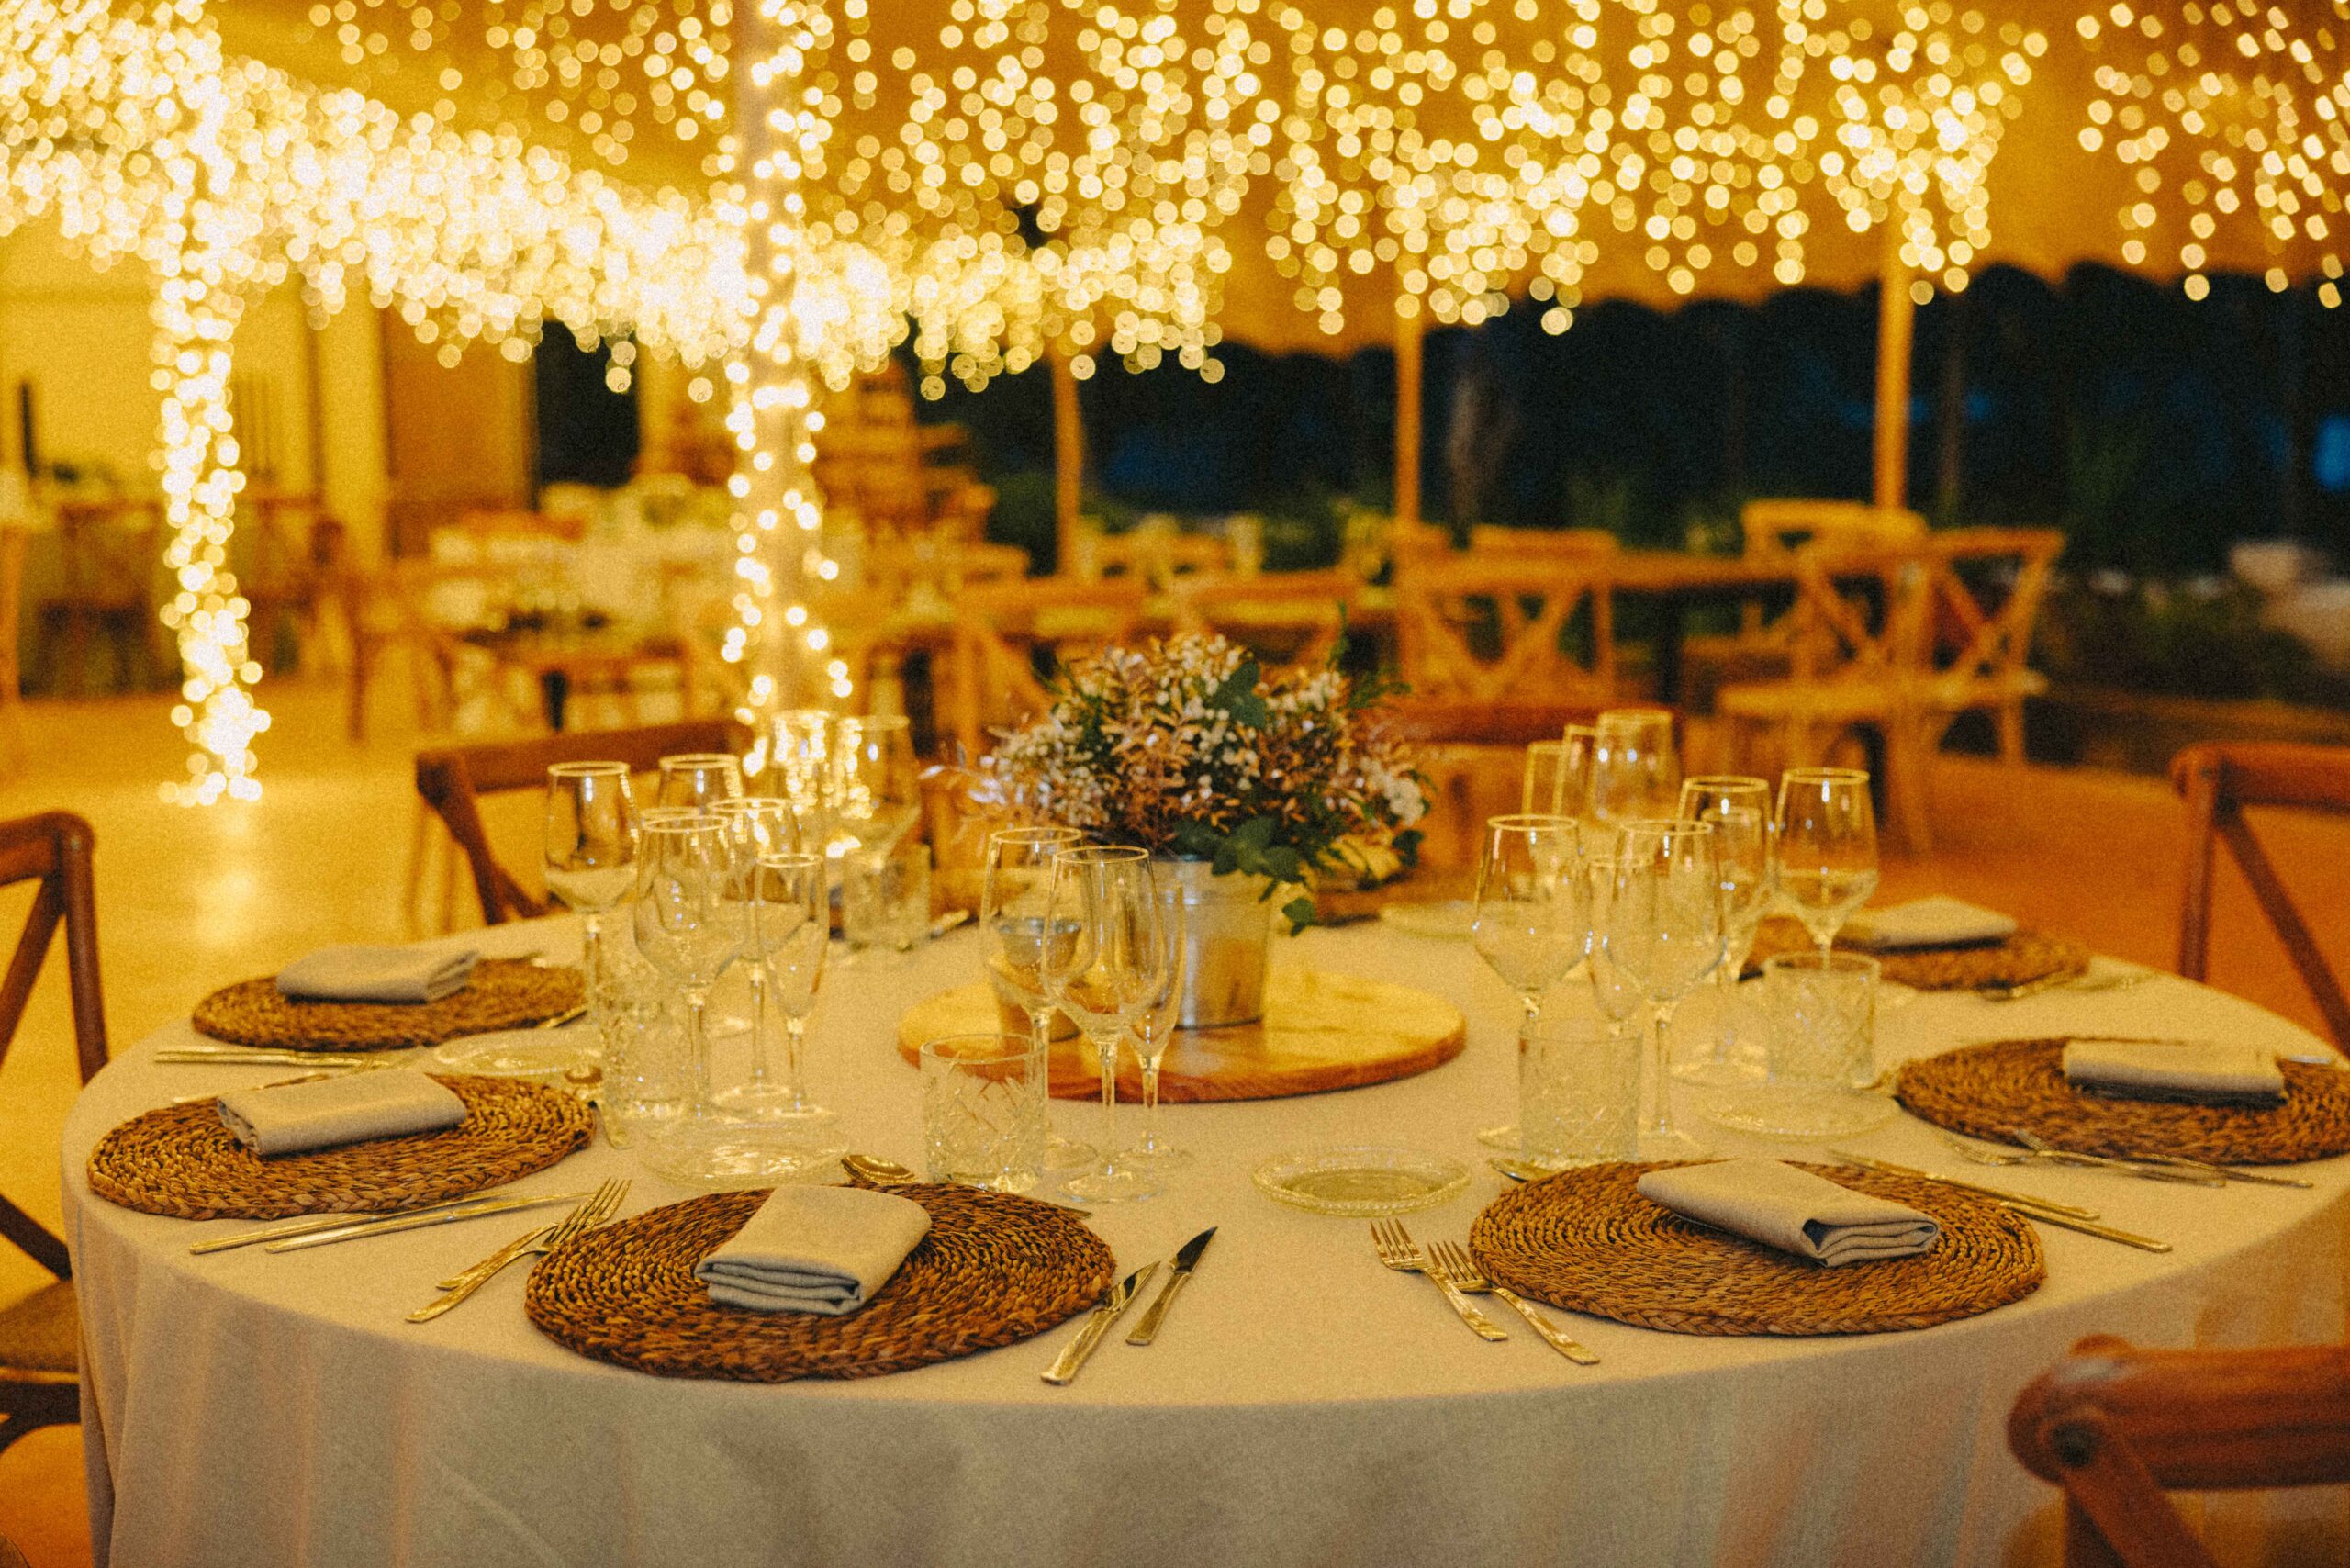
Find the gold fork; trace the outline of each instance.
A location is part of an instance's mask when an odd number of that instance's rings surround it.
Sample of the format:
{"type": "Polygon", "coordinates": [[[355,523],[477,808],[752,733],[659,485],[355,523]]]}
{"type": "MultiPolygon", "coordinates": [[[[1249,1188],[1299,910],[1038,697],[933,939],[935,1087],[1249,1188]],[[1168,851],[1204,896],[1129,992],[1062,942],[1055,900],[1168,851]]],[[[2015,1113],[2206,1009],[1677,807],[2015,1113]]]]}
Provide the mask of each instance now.
{"type": "Polygon", "coordinates": [[[407,1316],[411,1323],[429,1322],[463,1303],[510,1263],[527,1255],[543,1254],[609,1221],[630,1188],[627,1178],[610,1179],[558,1225],[530,1231],[458,1275],[440,1283],[444,1294],[407,1316]]]}
{"type": "Polygon", "coordinates": [[[1464,1245],[1442,1240],[1432,1243],[1429,1251],[1444,1276],[1466,1294],[1494,1294],[1514,1308],[1554,1350],[1580,1365],[1597,1365],[1601,1358],[1568,1336],[1529,1303],[1509,1289],[1491,1281],[1476,1264],[1464,1245]]]}
{"type": "Polygon", "coordinates": [[[1483,1338],[1493,1343],[1507,1339],[1507,1333],[1484,1316],[1438,1268],[1434,1266],[1399,1222],[1373,1220],[1371,1226],[1374,1248],[1381,1262],[1391,1270],[1423,1274],[1438,1285],[1466,1326],[1483,1338]]]}

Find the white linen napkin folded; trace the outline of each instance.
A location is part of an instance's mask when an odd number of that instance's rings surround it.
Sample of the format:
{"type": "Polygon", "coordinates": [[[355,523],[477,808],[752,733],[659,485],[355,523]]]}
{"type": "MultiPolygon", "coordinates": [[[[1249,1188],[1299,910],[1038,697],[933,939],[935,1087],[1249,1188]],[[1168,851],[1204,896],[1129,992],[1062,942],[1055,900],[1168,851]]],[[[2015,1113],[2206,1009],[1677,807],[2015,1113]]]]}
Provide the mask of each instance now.
{"type": "Polygon", "coordinates": [[[1856,913],[1843,928],[1841,935],[1846,944],[1874,951],[1959,946],[1999,941],[2015,933],[2019,924],[2013,917],[1945,895],[1935,895],[1856,913]]]}
{"type": "Polygon", "coordinates": [[[2063,1049],[2063,1070],[2069,1082],[2115,1096],[2272,1104],[2285,1097],[2287,1085],[2274,1053],[2251,1045],[2221,1042],[2183,1042],[2074,1038],[2063,1049]]]}
{"type": "Polygon", "coordinates": [[[247,1148],[264,1157],[453,1127],[464,1121],[467,1108],[458,1096],[425,1073],[405,1069],[355,1070],[319,1081],[229,1092],[218,1098],[218,1114],[224,1126],[247,1148]]]}
{"type": "Polygon", "coordinates": [[[1932,1249],[1939,1238],[1939,1225],[1932,1217],[1902,1204],[1856,1192],[1780,1161],[1753,1157],[1649,1171],[1636,1184],[1639,1194],[1680,1215],[1830,1267],[1911,1256],[1932,1249]]]}
{"type": "Polygon", "coordinates": [[[764,1311],[800,1311],[832,1316],[846,1315],[862,1307],[885,1284],[930,1229],[930,1215],[917,1203],[890,1193],[861,1188],[790,1185],[778,1187],[734,1236],[698,1262],[693,1272],[720,1304],[764,1311]]]}
{"type": "Polygon", "coordinates": [[[389,946],[342,945],[319,949],[285,966],[275,979],[280,993],[291,1000],[386,1003],[420,1003],[436,1001],[460,991],[468,983],[478,955],[471,949],[420,948],[389,946]]]}

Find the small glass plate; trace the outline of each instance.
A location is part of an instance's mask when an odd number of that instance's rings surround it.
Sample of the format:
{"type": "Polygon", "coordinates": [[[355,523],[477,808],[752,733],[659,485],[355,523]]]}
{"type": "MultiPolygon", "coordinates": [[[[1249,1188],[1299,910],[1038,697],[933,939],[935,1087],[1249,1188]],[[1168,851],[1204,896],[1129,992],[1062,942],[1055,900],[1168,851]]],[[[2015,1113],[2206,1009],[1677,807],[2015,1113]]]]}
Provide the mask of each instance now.
{"type": "Polygon", "coordinates": [[[1471,936],[1475,905],[1466,899],[1437,902],[1397,902],[1382,905],[1378,912],[1380,920],[1407,934],[1440,939],[1465,940],[1471,936]]]}
{"type": "Polygon", "coordinates": [[[598,1066],[600,1058],[592,1028],[547,1029],[525,1028],[461,1037],[437,1047],[431,1054],[431,1065],[451,1071],[488,1077],[526,1079],[560,1084],[571,1070],[598,1066]]]}
{"type": "Polygon", "coordinates": [[[1466,1187],[1470,1171],[1457,1161],[1417,1150],[1391,1147],[1339,1147],[1281,1155],[1261,1164],[1252,1172],[1255,1182],[1267,1195],[1288,1205],[1315,1213],[1344,1217],[1371,1217],[1408,1213],[1442,1204],[1466,1187]]]}

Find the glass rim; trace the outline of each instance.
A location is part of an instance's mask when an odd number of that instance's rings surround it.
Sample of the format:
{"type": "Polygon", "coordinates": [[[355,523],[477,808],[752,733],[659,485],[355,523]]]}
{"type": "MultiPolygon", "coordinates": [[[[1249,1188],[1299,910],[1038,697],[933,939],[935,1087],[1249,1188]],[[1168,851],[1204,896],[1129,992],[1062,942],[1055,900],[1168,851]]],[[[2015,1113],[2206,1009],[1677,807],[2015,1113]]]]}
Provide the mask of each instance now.
{"type": "Polygon", "coordinates": [[[1808,783],[1866,781],[1872,777],[1867,769],[1846,767],[1820,767],[1785,769],[1780,777],[1782,786],[1790,781],[1808,783]]]}
{"type": "Polygon", "coordinates": [[[987,843],[991,846],[999,841],[1018,844],[1053,844],[1082,842],[1082,833],[1074,828],[1046,824],[1032,824],[990,830],[987,843]]]}
{"type": "Polygon", "coordinates": [[[1626,707],[1601,711],[1595,717],[1592,729],[1595,735],[1601,728],[1612,723],[1620,724],[1635,722],[1651,724],[1660,719],[1670,724],[1677,716],[1674,710],[1660,707],[1626,707]]]}
{"type": "Polygon", "coordinates": [[[702,753],[685,753],[666,755],[658,758],[657,767],[664,771],[674,767],[702,767],[722,764],[740,767],[740,758],[732,754],[706,752],[702,753]]]}
{"type": "Polygon", "coordinates": [[[1119,845],[1081,845],[1075,848],[1058,850],[1055,857],[1056,862],[1066,861],[1078,865],[1095,866],[1147,862],[1152,858],[1151,851],[1142,846],[1119,845]]]}
{"type": "Polygon", "coordinates": [[[1756,776],[1730,775],[1695,775],[1685,777],[1682,782],[1682,789],[1685,791],[1691,788],[1721,789],[1735,785],[1742,789],[1749,787],[1768,793],[1772,787],[1768,779],[1756,776]]]}
{"type": "Polygon", "coordinates": [[[725,823],[722,817],[699,808],[677,807],[656,807],[648,809],[641,823],[642,831],[651,834],[724,833],[725,823]]]}
{"type": "Polygon", "coordinates": [[[1636,819],[1614,824],[1619,836],[1628,836],[1637,833],[1661,837],[1675,835],[1710,834],[1713,831],[1712,823],[1695,818],[1654,818],[1651,819],[1636,819]]]}
{"type": "Polygon", "coordinates": [[[615,760],[578,760],[550,764],[547,770],[551,778],[618,777],[623,778],[631,777],[632,770],[626,762],[615,760]]]}
{"type": "Polygon", "coordinates": [[[740,814],[763,810],[772,810],[790,813],[793,809],[791,802],[784,797],[758,795],[745,795],[719,799],[699,808],[654,808],[691,810],[712,815],[740,814]]]}
{"type": "Polygon", "coordinates": [[[1495,813],[1485,820],[1488,828],[1500,827],[1521,831],[1542,827],[1579,826],[1578,819],[1570,814],[1560,812],[1520,812],[1495,813]]]}
{"type": "Polygon", "coordinates": [[[781,851],[757,856],[755,859],[759,867],[776,869],[803,870],[822,868],[828,864],[826,857],[820,853],[802,851],[781,851]]]}
{"type": "Polygon", "coordinates": [[[1568,743],[1563,739],[1558,740],[1544,740],[1529,743],[1527,749],[1530,753],[1557,754],[1562,755],[1569,749],[1568,743]]]}
{"type": "Polygon", "coordinates": [[[927,1038],[918,1047],[917,1056],[923,1060],[953,1064],[964,1062],[1001,1062],[1016,1057],[1025,1058],[1032,1056],[1034,1049],[1031,1036],[999,1031],[965,1031],[927,1038]],[[939,1048],[975,1044],[982,1041],[992,1042],[1002,1047],[997,1054],[968,1056],[952,1055],[939,1048]]]}
{"type": "Polygon", "coordinates": [[[1836,950],[1824,954],[1814,948],[1773,955],[1763,960],[1762,967],[1765,975],[1780,970],[1807,969],[1822,972],[1842,971],[1867,975],[1874,979],[1881,973],[1881,960],[1870,955],[1836,950]]]}
{"type": "Polygon", "coordinates": [[[1559,744],[1562,745],[1569,744],[1577,735],[1595,737],[1597,733],[1596,724],[1570,724],[1565,725],[1559,744]]]}

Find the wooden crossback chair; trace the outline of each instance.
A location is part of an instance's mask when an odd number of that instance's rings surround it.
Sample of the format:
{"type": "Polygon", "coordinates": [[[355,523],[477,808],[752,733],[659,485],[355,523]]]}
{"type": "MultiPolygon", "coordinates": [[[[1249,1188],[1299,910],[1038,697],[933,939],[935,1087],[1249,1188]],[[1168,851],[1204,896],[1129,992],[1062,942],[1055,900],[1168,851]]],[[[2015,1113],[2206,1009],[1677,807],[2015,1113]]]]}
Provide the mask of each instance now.
{"type": "Polygon", "coordinates": [[[1274,650],[1281,663],[1307,666],[1326,664],[1341,637],[1346,620],[1365,593],[1365,585],[1355,573],[1334,569],[1244,576],[1203,575],[1179,579],[1171,588],[1174,629],[1179,633],[1217,633],[1253,649],[1274,650]]]}
{"type": "Polygon", "coordinates": [[[610,760],[626,762],[634,774],[654,771],[664,755],[733,750],[727,719],[711,718],[613,731],[567,733],[516,742],[487,743],[420,752],[415,761],[418,795],[446,827],[469,866],[487,925],[547,913],[552,906],[547,900],[532,895],[495,857],[478,807],[479,795],[545,788],[548,766],[569,761],[610,760]]]}
{"type": "Polygon", "coordinates": [[[1092,581],[1051,577],[967,588],[957,599],[952,648],[948,732],[969,759],[987,751],[989,726],[1017,722],[1046,706],[1047,697],[1037,662],[1062,663],[1073,653],[1109,646],[1128,639],[1143,615],[1147,589],[1136,577],[1092,581]]]}
{"type": "Polygon", "coordinates": [[[2350,814],[2350,749],[2286,743],[2199,744],[2174,757],[2169,777],[2187,804],[2189,846],[2180,924],[2178,973],[2200,981],[2208,972],[2216,842],[2224,842],[2323,1016],[2336,1047],[2350,1055],[2350,1001],[2243,811],[2245,807],[2270,806],[2350,814]]]}
{"type": "Polygon", "coordinates": [[[1519,810],[1526,747],[1538,741],[1559,741],[1570,724],[1590,724],[1598,711],[1597,705],[1518,700],[1479,702],[1413,696],[1389,703],[1380,721],[1389,734],[1414,745],[1431,806],[1422,826],[1421,864],[1433,872],[1471,870],[1476,866],[1485,818],[1519,810]]]}
{"type": "MultiPolygon", "coordinates": [[[[0,824],[0,885],[38,879],[39,885],[24,929],[0,984],[0,1058],[6,1058],[56,931],[64,926],[70,996],[80,1076],[85,1084],[106,1063],[108,1053],[99,976],[92,864],[93,833],[86,822],[67,812],[49,812],[0,824]]],[[[67,1246],[4,1196],[0,1196],[0,1238],[13,1244],[57,1279],[0,1309],[0,1452],[35,1428],[78,1421],[78,1325],[67,1246]]]]}
{"type": "Polygon", "coordinates": [[[1620,544],[1616,535],[1608,530],[1593,528],[1528,528],[1477,524],[1470,528],[1468,552],[1472,556],[1493,557],[1576,558],[1616,554],[1620,544]]]}
{"type": "Polygon", "coordinates": [[[2069,1356],[2025,1389],[2009,1413],[2009,1445],[2026,1468],[2065,1492],[2066,1568],[2214,1568],[2214,1561],[2165,1495],[2166,1490],[2249,1490],[2350,1483],[2350,1347],[2301,1346],[2236,1350],[2146,1350],[2098,1335],[2077,1342],[2069,1356]]]}
{"type": "Polygon", "coordinates": [[[1483,701],[1512,700],[1604,704],[1613,696],[1615,655],[1608,556],[1597,554],[1579,557],[1482,560],[1471,555],[1436,562],[1405,557],[1397,563],[1394,602],[1402,676],[1417,695],[1483,701]],[[1564,644],[1573,640],[1586,644],[1587,655],[1580,658],[1564,644]],[[1579,634],[1572,624],[1583,615],[1579,634]]]}

